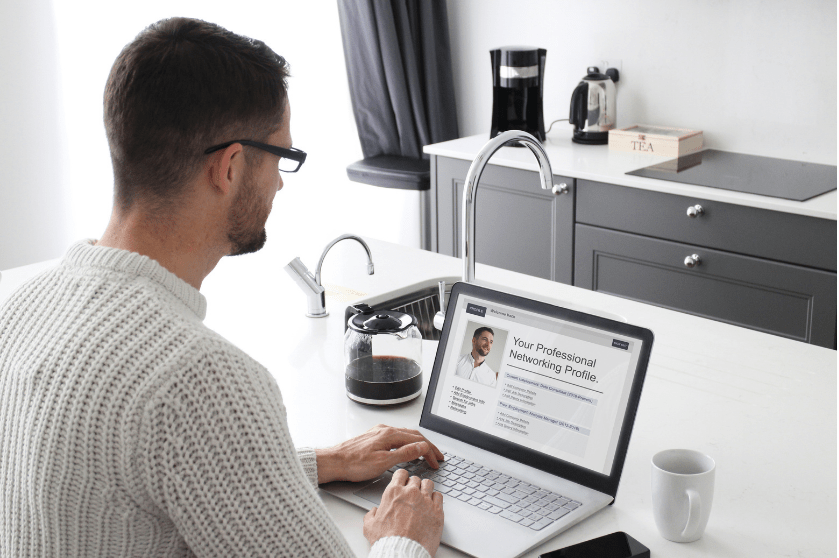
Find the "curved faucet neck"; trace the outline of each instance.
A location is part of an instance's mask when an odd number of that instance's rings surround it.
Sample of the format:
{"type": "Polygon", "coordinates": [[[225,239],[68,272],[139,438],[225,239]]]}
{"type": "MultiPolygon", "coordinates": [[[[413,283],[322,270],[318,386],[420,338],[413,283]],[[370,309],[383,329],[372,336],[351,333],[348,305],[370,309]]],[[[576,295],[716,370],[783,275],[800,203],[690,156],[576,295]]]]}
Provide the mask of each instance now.
{"type": "Polygon", "coordinates": [[[497,135],[486,143],[475,158],[469,168],[464,186],[462,207],[461,232],[461,249],[464,265],[463,282],[473,282],[475,275],[475,226],[476,206],[475,201],[479,180],[486,165],[495,152],[505,145],[518,142],[527,147],[536,157],[539,165],[542,189],[551,189],[553,185],[552,173],[548,157],[541,144],[535,137],[528,133],[520,131],[507,131],[497,135]]]}
{"type": "Polygon", "coordinates": [[[374,270],[371,252],[370,248],[364,240],[356,235],[345,234],[336,238],[327,245],[324,250],[317,265],[315,276],[316,283],[322,286],[321,277],[321,268],[327,253],[337,243],[343,240],[355,240],[363,246],[366,252],[368,259],[368,275],[372,275],[374,270]]]}

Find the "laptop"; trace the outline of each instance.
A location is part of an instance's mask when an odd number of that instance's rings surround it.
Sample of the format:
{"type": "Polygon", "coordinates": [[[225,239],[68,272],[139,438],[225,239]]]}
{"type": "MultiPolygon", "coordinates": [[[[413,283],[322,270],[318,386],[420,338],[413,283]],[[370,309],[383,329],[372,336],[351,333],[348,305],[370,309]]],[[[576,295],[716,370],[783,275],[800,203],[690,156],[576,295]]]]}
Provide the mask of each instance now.
{"type": "Polygon", "coordinates": [[[400,464],[378,478],[361,483],[335,482],[320,488],[366,510],[379,505],[382,494],[397,467],[434,481],[436,489],[444,494],[445,521],[441,542],[473,556],[515,558],[614,502],[618,488],[651,351],[654,335],[647,329],[468,283],[457,283],[453,286],[418,429],[447,455],[439,470],[432,469],[422,460],[400,464]]]}

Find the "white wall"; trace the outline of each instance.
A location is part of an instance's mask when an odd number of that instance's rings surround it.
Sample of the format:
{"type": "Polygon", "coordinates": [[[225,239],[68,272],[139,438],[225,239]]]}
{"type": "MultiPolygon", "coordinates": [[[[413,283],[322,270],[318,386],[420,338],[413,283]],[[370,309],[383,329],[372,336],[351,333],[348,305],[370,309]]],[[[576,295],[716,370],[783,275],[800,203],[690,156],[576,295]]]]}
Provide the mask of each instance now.
{"type": "MultiPolygon", "coordinates": [[[[622,127],[640,123],[702,129],[708,146],[737,152],[831,164],[837,164],[837,5],[835,0],[807,0],[793,3],[786,0],[518,0],[448,0],[460,135],[489,133],[492,101],[489,50],[508,45],[529,45],[547,49],[544,106],[545,122],[568,117],[570,94],[591,63],[604,59],[621,59],[623,71],[617,86],[617,126],[622,127]]],[[[563,121],[553,126],[567,134],[568,124],[563,121]]]]}
{"type": "Polygon", "coordinates": [[[2,74],[0,136],[3,140],[0,162],[15,180],[0,182],[0,270],[62,255],[68,245],[81,238],[98,237],[104,229],[110,214],[113,178],[102,119],[102,94],[110,67],[120,50],[145,26],[167,16],[188,16],[215,22],[235,32],[261,39],[291,62],[290,97],[292,109],[292,135],[296,145],[310,154],[301,172],[285,176],[285,187],[277,196],[268,225],[269,242],[264,253],[284,264],[297,255],[313,268],[323,247],[333,238],[348,231],[419,247],[418,193],[387,190],[348,181],[345,167],[362,157],[350,103],[336,3],[332,0],[301,1],[297,0],[206,2],[179,0],[147,0],[127,3],[98,0],[37,0],[33,2],[3,2],[4,31],[0,60],[2,74]]]}
{"type": "MultiPolygon", "coordinates": [[[[0,186],[0,270],[60,256],[75,239],[98,236],[105,227],[111,208],[112,176],[102,121],[102,92],[110,66],[122,47],[149,23],[168,16],[183,15],[211,20],[236,32],[260,38],[290,61],[293,75],[290,85],[294,143],[310,153],[303,171],[287,178],[268,223],[269,242],[264,253],[249,258],[272,258],[280,266],[298,254],[313,268],[324,245],[340,233],[351,232],[419,246],[418,194],[351,183],[346,178],[345,165],[362,158],[350,105],[335,1],[331,0],[241,0],[235,3],[169,0],[117,3],[101,0],[0,2],[4,31],[0,38],[0,161],[5,174],[0,186]]],[[[733,151],[836,164],[836,3],[831,0],[784,1],[780,0],[592,0],[447,0],[461,135],[488,133],[491,108],[489,49],[511,44],[527,44],[547,48],[545,119],[567,118],[570,93],[591,62],[606,58],[621,58],[624,73],[618,86],[618,124],[648,123],[703,129],[709,146],[733,151]]]]}
{"type": "Polygon", "coordinates": [[[0,151],[0,166],[4,174],[0,181],[0,269],[54,257],[63,250],[67,231],[67,216],[65,210],[65,191],[59,186],[63,180],[57,51],[50,0],[34,0],[27,2],[0,2],[0,21],[4,22],[0,40],[0,151]]]}

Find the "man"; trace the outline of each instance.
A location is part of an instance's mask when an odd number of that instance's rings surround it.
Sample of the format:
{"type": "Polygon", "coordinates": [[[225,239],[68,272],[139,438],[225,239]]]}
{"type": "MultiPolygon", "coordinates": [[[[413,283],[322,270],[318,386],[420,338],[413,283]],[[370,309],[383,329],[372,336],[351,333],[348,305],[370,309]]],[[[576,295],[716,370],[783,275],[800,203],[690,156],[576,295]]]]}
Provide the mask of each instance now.
{"type": "Polygon", "coordinates": [[[485,361],[486,357],[490,352],[494,339],[494,333],[492,329],[488,327],[479,327],[474,332],[472,340],[472,348],[471,352],[464,354],[457,363],[456,368],[455,375],[461,377],[469,379],[491,387],[497,386],[497,373],[491,369],[485,361]]]}
{"type": "MultiPolygon", "coordinates": [[[[296,172],[306,155],[292,147],[285,61],[264,44],[201,21],[171,18],[150,26],[120,53],[109,76],[104,97],[105,123],[115,177],[114,209],[101,240],[75,243],[59,265],[20,288],[0,309],[0,551],[0,556],[352,556],[351,551],[314,491],[317,483],[374,478],[395,464],[424,456],[434,468],[443,455],[417,431],[381,426],[333,448],[314,450],[292,446],[279,387],[264,368],[202,324],[207,302],[197,289],[222,256],[256,251],[266,242],[265,225],[274,196],[284,185],[279,171],[296,172]]],[[[426,556],[436,554],[443,523],[442,498],[431,482],[397,471],[379,507],[365,515],[364,530],[374,556],[426,556]]]]}

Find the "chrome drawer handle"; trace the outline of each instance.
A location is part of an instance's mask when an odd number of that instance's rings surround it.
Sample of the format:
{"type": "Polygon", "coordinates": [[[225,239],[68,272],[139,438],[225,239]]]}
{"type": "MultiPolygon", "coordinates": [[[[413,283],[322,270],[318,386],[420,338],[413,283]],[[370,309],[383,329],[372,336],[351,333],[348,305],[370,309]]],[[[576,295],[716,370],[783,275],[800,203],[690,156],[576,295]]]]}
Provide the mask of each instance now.
{"type": "Polygon", "coordinates": [[[701,257],[697,254],[693,254],[687,257],[686,257],[684,261],[684,265],[689,268],[693,268],[701,264],[701,257]]]}
{"type": "Polygon", "coordinates": [[[704,215],[704,210],[702,206],[697,204],[688,208],[686,214],[691,218],[695,218],[704,215]]]}
{"type": "Polygon", "coordinates": [[[566,183],[561,183],[559,184],[554,184],[552,188],[552,192],[556,195],[560,195],[569,193],[569,189],[566,183]]]}

